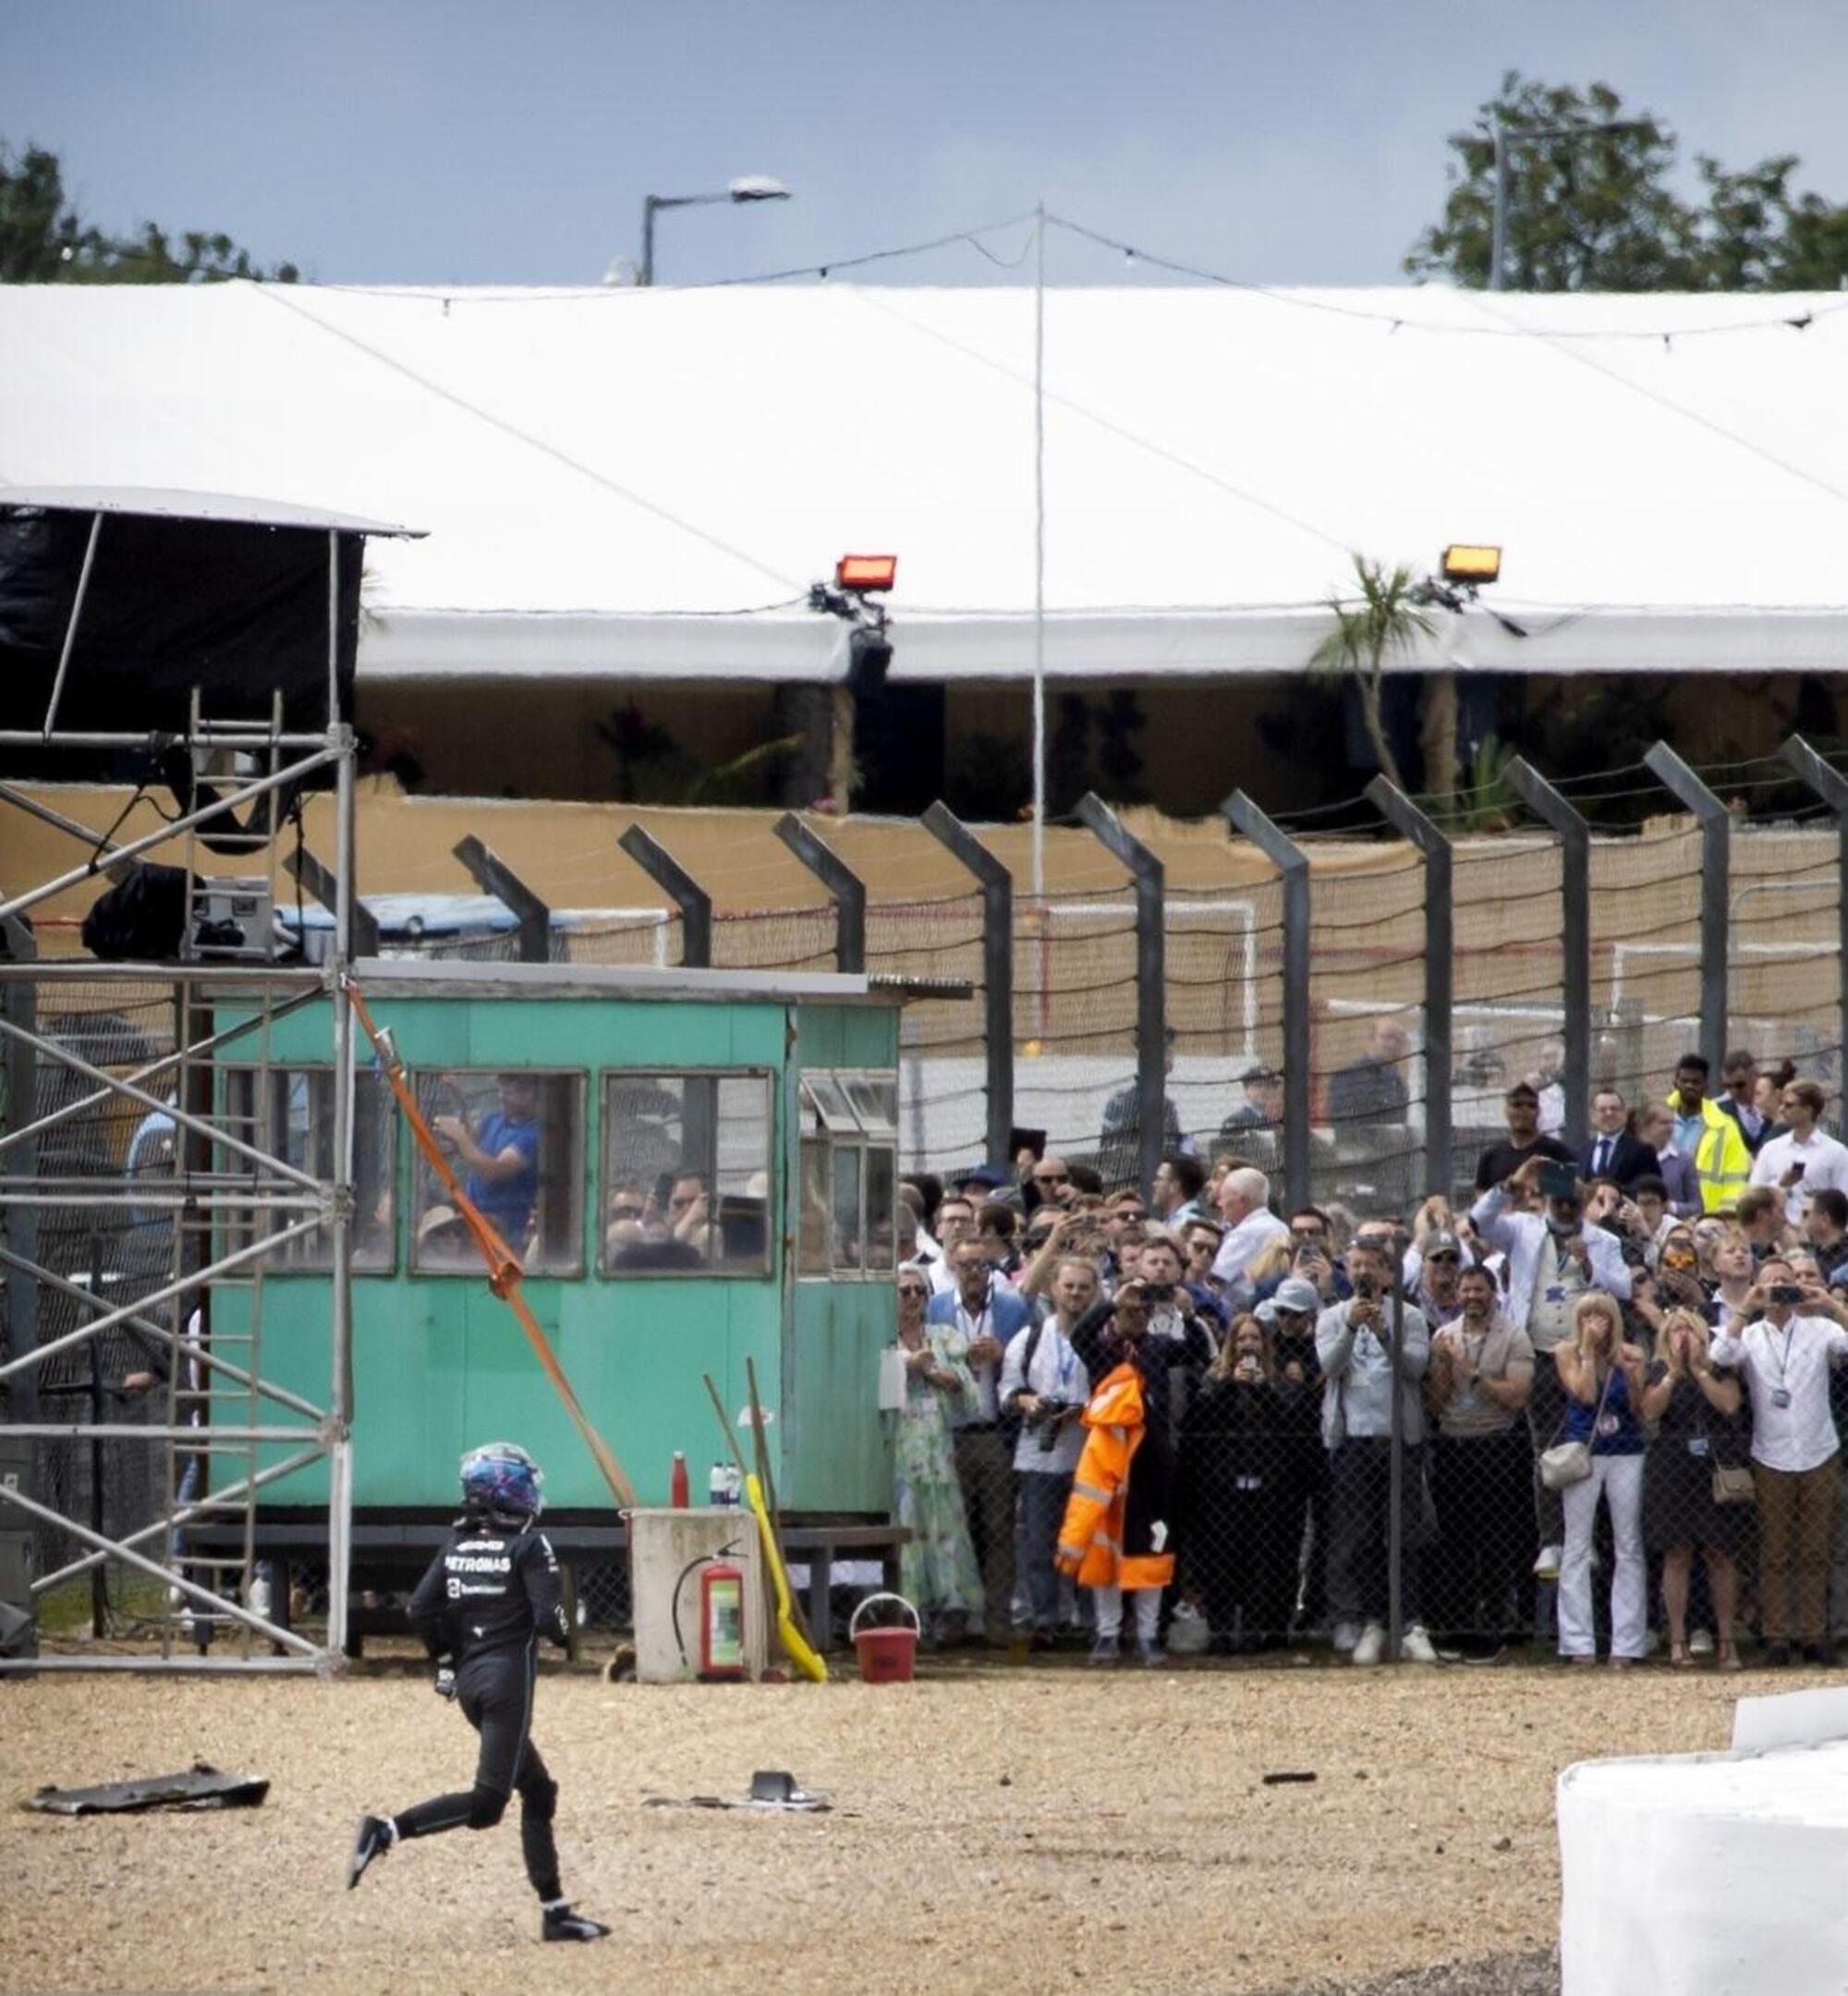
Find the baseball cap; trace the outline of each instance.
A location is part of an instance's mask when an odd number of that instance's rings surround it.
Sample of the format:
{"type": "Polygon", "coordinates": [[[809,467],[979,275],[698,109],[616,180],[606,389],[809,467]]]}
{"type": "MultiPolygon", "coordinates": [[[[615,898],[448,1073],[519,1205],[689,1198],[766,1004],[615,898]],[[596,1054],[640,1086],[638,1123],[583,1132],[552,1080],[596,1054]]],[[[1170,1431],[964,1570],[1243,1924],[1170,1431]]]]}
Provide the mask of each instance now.
{"type": "Polygon", "coordinates": [[[1423,1258],[1428,1260],[1439,1253],[1450,1253],[1462,1258],[1463,1253],[1462,1245],[1457,1235],[1448,1231],[1439,1231],[1429,1237],[1423,1248],[1423,1258]]]}
{"type": "Polygon", "coordinates": [[[1008,1183],[1007,1176],[990,1164],[978,1164],[958,1174],[954,1182],[960,1187],[978,1186],[990,1189],[997,1188],[1008,1183]]]}
{"type": "Polygon", "coordinates": [[[1300,1277],[1289,1277],[1280,1284],[1272,1297],[1277,1309],[1296,1313],[1318,1311],[1321,1306],[1321,1298],[1314,1284],[1300,1277]]]}

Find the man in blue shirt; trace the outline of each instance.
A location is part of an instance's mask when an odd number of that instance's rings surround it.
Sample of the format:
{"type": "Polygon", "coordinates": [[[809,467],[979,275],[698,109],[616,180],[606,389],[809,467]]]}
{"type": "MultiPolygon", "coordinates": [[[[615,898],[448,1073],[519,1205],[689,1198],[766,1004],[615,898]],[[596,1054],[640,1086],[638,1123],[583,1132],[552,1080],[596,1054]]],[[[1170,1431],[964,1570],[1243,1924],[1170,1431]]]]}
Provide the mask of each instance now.
{"type": "Polygon", "coordinates": [[[433,1119],[434,1130],[451,1144],[468,1171],[464,1191],[516,1253],[522,1252],[532,1223],[538,1193],[539,1129],[537,1120],[539,1087],[534,1077],[506,1072],[497,1077],[499,1108],[485,1114],[472,1135],[461,1116],[446,1115],[433,1119]]]}

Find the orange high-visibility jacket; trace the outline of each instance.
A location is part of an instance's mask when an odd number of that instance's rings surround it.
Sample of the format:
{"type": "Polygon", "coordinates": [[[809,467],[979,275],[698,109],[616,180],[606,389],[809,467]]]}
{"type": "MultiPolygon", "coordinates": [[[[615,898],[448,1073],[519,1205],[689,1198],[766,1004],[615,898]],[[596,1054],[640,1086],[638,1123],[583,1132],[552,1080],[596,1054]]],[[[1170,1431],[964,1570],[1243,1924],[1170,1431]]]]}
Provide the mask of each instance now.
{"type": "Polygon", "coordinates": [[[1131,1466],[1147,1432],[1142,1381],[1135,1367],[1125,1362],[1110,1372],[1093,1394],[1080,1419],[1088,1430],[1059,1536],[1054,1564],[1087,1587],[1115,1585],[1131,1591],[1168,1587],[1173,1579],[1173,1553],[1124,1554],[1125,1528],[1131,1466]]]}

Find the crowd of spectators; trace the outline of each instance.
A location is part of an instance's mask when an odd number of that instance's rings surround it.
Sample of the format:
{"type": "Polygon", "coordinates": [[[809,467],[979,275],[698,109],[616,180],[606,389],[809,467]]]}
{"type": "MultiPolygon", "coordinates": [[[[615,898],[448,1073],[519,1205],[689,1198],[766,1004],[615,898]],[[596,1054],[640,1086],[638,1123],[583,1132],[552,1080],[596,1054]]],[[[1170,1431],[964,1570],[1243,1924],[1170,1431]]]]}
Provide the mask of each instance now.
{"type": "MultiPolygon", "coordinates": [[[[1716,1094],[1702,1057],[1688,1053],[1660,1097],[1633,1104],[1609,1084],[1594,1091],[1588,1141],[1568,1149],[1543,1088],[1519,1081],[1505,1092],[1506,1136],[1482,1152],[1470,1198],[1434,1193],[1410,1212],[1357,1218],[1335,1203],[1283,1211],[1262,1159],[1283,1112],[1275,1076],[1249,1075],[1205,1157],[1173,1139],[1146,1188],[1125,1167],[1125,1104],[1116,1101],[1093,1159],[1038,1154],[901,1187],[901,1344],[906,1348],[896,1515],[912,1529],[902,1576],[933,1638],[1041,1648],[1083,1641],[1101,1664],[1133,1652],[1155,1664],[1172,1649],[1234,1653],[1319,1641],[1364,1666],[1384,1661],[1395,1592],[1404,1661],[1482,1658],[1538,1639],[1575,1664],[1624,1668],[1658,1652],[1673,1667],[1830,1661],[1848,1630],[1848,1499],[1841,1445],[1848,1412],[1848,1148],[1824,1131],[1821,1086],[1731,1054],[1716,1094]]],[[[1389,1023],[1338,1082],[1369,1116],[1404,1112],[1404,1036],[1389,1023]]]]}

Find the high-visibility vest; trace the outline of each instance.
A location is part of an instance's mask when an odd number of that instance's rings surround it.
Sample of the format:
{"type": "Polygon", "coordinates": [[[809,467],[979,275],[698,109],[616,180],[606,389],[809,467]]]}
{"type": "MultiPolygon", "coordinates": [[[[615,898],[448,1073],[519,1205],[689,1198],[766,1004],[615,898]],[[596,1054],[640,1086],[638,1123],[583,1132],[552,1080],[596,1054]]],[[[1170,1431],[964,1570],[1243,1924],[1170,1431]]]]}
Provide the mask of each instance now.
{"type": "Polygon", "coordinates": [[[1125,1556],[1124,1537],[1131,1466],[1147,1432],[1141,1375],[1125,1361],[1105,1377],[1089,1400],[1080,1419],[1088,1431],[1058,1540],[1054,1564],[1087,1587],[1116,1586],[1131,1590],[1165,1588],[1173,1582],[1174,1563],[1172,1552],[1125,1556]]]}
{"type": "MultiPolygon", "coordinates": [[[[1703,1130],[1694,1162],[1699,1183],[1703,1211],[1711,1212],[1732,1208],[1749,1185],[1753,1159],[1739,1125],[1709,1098],[1702,1101],[1703,1130]]],[[[1669,1103],[1679,1113],[1679,1097],[1672,1093],[1669,1103]]]]}

